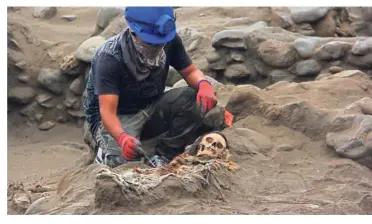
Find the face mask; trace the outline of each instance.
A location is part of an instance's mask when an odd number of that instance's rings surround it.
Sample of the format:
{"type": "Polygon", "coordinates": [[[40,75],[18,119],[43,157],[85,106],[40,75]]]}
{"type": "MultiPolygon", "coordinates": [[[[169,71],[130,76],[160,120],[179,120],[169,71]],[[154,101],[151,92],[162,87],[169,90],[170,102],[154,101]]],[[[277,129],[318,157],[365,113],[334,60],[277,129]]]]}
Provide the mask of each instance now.
{"type": "Polygon", "coordinates": [[[135,37],[133,33],[132,35],[132,39],[137,52],[139,53],[140,60],[150,67],[159,67],[160,63],[162,63],[163,62],[165,58],[164,45],[154,45],[142,42],[139,42],[135,37]]]}

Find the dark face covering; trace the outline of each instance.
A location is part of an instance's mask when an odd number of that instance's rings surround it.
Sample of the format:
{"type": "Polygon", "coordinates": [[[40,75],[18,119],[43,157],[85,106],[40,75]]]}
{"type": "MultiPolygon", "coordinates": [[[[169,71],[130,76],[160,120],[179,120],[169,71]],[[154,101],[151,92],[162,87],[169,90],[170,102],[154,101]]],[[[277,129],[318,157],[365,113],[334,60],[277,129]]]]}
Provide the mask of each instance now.
{"type": "Polygon", "coordinates": [[[121,44],[123,55],[124,61],[131,73],[138,81],[142,81],[150,75],[150,71],[155,68],[164,67],[166,58],[163,45],[152,45],[145,43],[140,43],[131,32],[129,28],[128,28],[122,32],[121,44]]]}

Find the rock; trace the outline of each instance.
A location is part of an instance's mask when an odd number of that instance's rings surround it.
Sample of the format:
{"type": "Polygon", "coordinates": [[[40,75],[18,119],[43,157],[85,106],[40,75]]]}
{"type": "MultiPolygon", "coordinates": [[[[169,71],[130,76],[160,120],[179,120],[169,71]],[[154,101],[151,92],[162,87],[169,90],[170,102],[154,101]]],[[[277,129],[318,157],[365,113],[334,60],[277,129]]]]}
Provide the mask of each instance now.
{"type": "Polygon", "coordinates": [[[105,37],[103,38],[107,39],[119,33],[127,27],[127,24],[125,19],[123,16],[119,16],[115,18],[114,18],[104,30],[100,34],[100,36],[105,37]]]}
{"type": "Polygon", "coordinates": [[[41,122],[42,119],[44,115],[41,113],[36,113],[35,116],[34,116],[37,122],[41,122]]]}
{"type": "Polygon", "coordinates": [[[247,33],[247,36],[246,41],[249,46],[249,48],[253,48],[256,49],[258,45],[259,44],[266,41],[271,41],[288,42],[286,43],[291,42],[291,43],[296,39],[303,36],[297,33],[291,32],[279,27],[268,27],[256,30],[255,30],[249,33],[247,33]]]}
{"type": "Polygon", "coordinates": [[[267,40],[259,45],[257,52],[260,58],[267,64],[271,66],[279,68],[283,68],[288,67],[295,63],[297,59],[297,53],[292,44],[280,41],[274,40],[267,40]]]}
{"type": "Polygon", "coordinates": [[[57,122],[62,124],[67,123],[67,119],[66,116],[61,115],[59,116],[58,116],[56,120],[57,122]]]}
{"type": "Polygon", "coordinates": [[[368,69],[372,68],[372,52],[370,53],[362,56],[358,56],[351,54],[350,53],[346,59],[346,62],[350,64],[361,68],[368,69]]]}
{"type": "Polygon", "coordinates": [[[244,54],[240,52],[236,51],[232,51],[230,54],[230,58],[235,61],[238,62],[244,62],[245,58],[244,59],[244,54]]]}
{"type": "Polygon", "coordinates": [[[26,74],[22,74],[17,77],[18,81],[20,81],[22,83],[29,84],[31,80],[30,76],[26,74]]]}
{"type": "Polygon", "coordinates": [[[105,29],[109,24],[112,20],[114,18],[121,14],[123,14],[124,10],[123,8],[115,7],[101,7],[97,15],[96,21],[96,25],[98,25],[101,29],[105,29]]]}
{"type": "Polygon", "coordinates": [[[75,54],[71,54],[66,56],[62,59],[61,65],[60,63],[60,68],[63,73],[73,76],[75,76],[82,73],[83,71],[83,67],[81,61],[78,60],[74,55],[75,54]]]}
{"type": "Polygon", "coordinates": [[[24,70],[24,69],[26,65],[26,61],[24,60],[18,62],[14,65],[17,67],[22,70],[24,70]]]}
{"type": "Polygon", "coordinates": [[[357,40],[353,47],[352,46],[351,52],[352,54],[357,55],[364,55],[370,53],[372,53],[372,37],[368,37],[370,38],[362,39],[357,40]]]}
{"type": "Polygon", "coordinates": [[[13,69],[16,69],[18,72],[19,68],[15,65],[18,63],[25,60],[24,59],[25,57],[23,53],[12,49],[8,48],[7,54],[8,62],[8,67],[9,65],[13,66],[13,69]]]}
{"type": "Polygon", "coordinates": [[[215,34],[212,39],[212,46],[215,48],[221,47],[225,47],[234,49],[247,50],[247,46],[245,40],[246,35],[256,30],[267,27],[267,23],[263,21],[260,21],[248,27],[243,29],[234,29],[221,31],[215,34]]]}
{"type": "Polygon", "coordinates": [[[255,76],[256,76],[256,70],[255,72],[254,68],[248,67],[244,64],[232,64],[225,70],[224,75],[227,79],[236,79],[244,77],[255,76]]]}
{"type": "Polygon", "coordinates": [[[166,86],[172,86],[177,82],[182,79],[182,76],[172,67],[170,67],[168,73],[167,79],[166,82],[166,86]]]}
{"type": "Polygon", "coordinates": [[[40,93],[36,98],[37,104],[38,102],[40,106],[47,108],[53,108],[57,103],[54,99],[53,101],[54,96],[48,93],[40,93]]]}
{"type": "Polygon", "coordinates": [[[271,71],[271,67],[270,69],[265,63],[260,60],[257,60],[253,62],[255,68],[259,75],[264,76],[262,77],[267,77],[271,71]]]}
{"type": "Polygon", "coordinates": [[[84,76],[80,76],[77,78],[71,83],[70,88],[73,93],[80,96],[81,95],[82,95],[85,89],[85,80],[84,76]]]}
{"type": "Polygon", "coordinates": [[[227,68],[227,66],[228,66],[225,58],[221,58],[220,60],[212,63],[208,64],[208,68],[212,70],[223,70],[227,68]]]}
{"type": "Polygon", "coordinates": [[[342,41],[331,41],[322,46],[315,51],[315,57],[321,60],[335,60],[340,58],[346,55],[347,52],[351,49],[352,45],[350,43],[342,41]]]}
{"type": "Polygon", "coordinates": [[[243,17],[239,18],[234,18],[230,20],[225,23],[225,26],[234,26],[243,25],[247,24],[247,25],[252,23],[255,22],[251,19],[253,18],[247,17],[243,17]]]}
{"type": "Polygon", "coordinates": [[[276,147],[276,151],[292,151],[294,150],[294,146],[289,144],[282,144],[276,147]]]}
{"type": "Polygon", "coordinates": [[[81,104],[81,103],[78,97],[76,97],[73,93],[69,93],[69,91],[66,95],[66,99],[64,101],[64,105],[68,108],[75,108],[79,109],[81,104]]]}
{"type": "Polygon", "coordinates": [[[280,81],[284,81],[293,82],[295,76],[287,71],[283,70],[274,70],[269,74],[268,79],[269,83],[272,84],[280,81]]]}
{"type": "Polygon", "coordinates": [[[36,95],[36,91],[31,87],[25,87],[21,86],[23,87],[16,87],[10,88],[9,92],[8,93],[8,100],[15,103],[20,104],[27,104],[31,102],[32,102],[36,95]]]}
{"type": "Polygon", "coordinates": [[[37,18],[48,19],[49,19],[55,16],[57,12],[57,7],[34,7],[34,9],[33,16],[37,18]]]}
{"type": "Polygon", "coordinates": [[[244,39],[245,35],[243,31],[241,30],[225,30],[217,33],[213,36],[212,41],[212,45],[214,48],[223,47],[238,49],[247,50],[247,46],[244,39]]]}
{"type": "Polygon", "coordinates": [[[26,106],[20,110],[21,115],[28,117],[32,120],[34,117],[36,113],[38,107],[38,103],[36,102],[32,102],[34,103],[31,103],[26,106]]]}
{"type": "Polygon", "coordinates": [[[75,110],[67,110],[68,114],[75,118],[85,118],[85,114],[84,111],[80,110],[79,111],[75,110]]]}
{"type": "MultiPolygon", "coordinates": [[[[327,145],[335,150],[337,154],[345,158],[356,160],[364,159],[367,157],[372,155],[372,116],[368,115],[360,114],[355,114],[337,118],[333,124],[332,122],[332,127],[326,136],[326,141],[327,145]]],[[[372,160],[369,163],[370,167],[372,164],[372,160]]],[[[372,100],[369,98],[370,102],[372,100]]]]}
{"type": "Polygon", "coordinates": [[[177,31],[177,32],[180,37],[181,38],[187,52],[190,52],[198,49],[203,39],[203,37],[196,29],[192,28],[182,28],[178,30],[177,31]]]}
{"type": "Polygon", "coordinates": [[[307,23],[316,21],[324,17],[331,8],[329,7],[290,7],[291,17],[294,22],[299,24],[302,23],[307,23]]]}
{"type": "Polygon", "coordinates": [[[312,26],[316,34],[316,36],[325,37],[334,37],[336,33],[336,23],[334,19],[334,17],[338,14],[334,11],[329,11],[326,16],[317,22],[313,23],[312,26]]]}
{"type": "Polygon", "coordinates": [[[279,24],[276,24],[279,26],[284,29],[288,29],[294,26],[294,23],[291,17],[290,13],[286,12],[272,12],[275,13],[277,15],[280,21],[279,20],[279,24]]]}
{"type": "Polygon", "coordinates": [[[358,36],[372,36],[372,7],[347,7],[348,10],[352,19],[352,25],[358,36]]]}
{"type": "Polygon", "coordinates": [[[43,131],[46,131],[52,129],[55,125],[56,124],[52,121],[46,121],[39,125],[39,129],[43,131]]]}
{"type": "Polygon", "coordinates": [[[65,81],[65,80],[60,70],[54,70],[46,68],[41,70],[38,76],[38,81],[42,87],[54,93],[59,95],[63,93],[63,85],[65,81]]]}
{"type": "Polygon", "coordinates": [[[75,57],[80,60],[90,63],[96,52],[96,49],[100,47],[105,41],[105,38],[104,38],[100,36],[94,36],[84,41],[77,49],[74,54],[75,57]]]}
{"type": "Polygon", "coordinates": [[[294,48],[295,48],[299,55],[303,58],[309,58],[312,56],[315,45],[319,42],[319,38],[297,38],[293,43],[294,48]]]}
{"type": "Polygon", "coordinates": [[[206,57],[207,62],[209,63],[213,63],[219,61],[221,58],[221,54],[219,52],[215,51],[211,51],[211,53],[210,51],[206,57]]]}
{"type": "Polygon", "coordinates": [[[9,47],[14,50],[19,51],[21,51],[21,49],[18,43],[15,39],[9,39],[8,42],[8,47],[9,47]]]}
{"type": "Polygon", "coordinates": [[[336,66],[332,66],[327,70],[333,74],[338,73],[344,70],[342,67],[336,66]]]}
{"type": "Polygon", "coordinates": [[[305,36],[316,36],[316,34],[314,30],[311,25],[307,23],[302,23],[304,24],[297,24],[296,27],[296,31],[301,34],[305,36]]]}
{"type": "Polygon", "coordinates": [[[75,15],[63,15],[62,14],[61,19],[68,21],[73,21],[77,19],[77,16],[75,15]]]}
{"type": "Polygon", "coordinates": [[[321,70],[322,69],[320,65],[317,61],[313,59],[309,59],[309,60],[302,61],[297,63],[296,66],[296,75],[301,76],[314,76],[318,74],[321,70]]]}

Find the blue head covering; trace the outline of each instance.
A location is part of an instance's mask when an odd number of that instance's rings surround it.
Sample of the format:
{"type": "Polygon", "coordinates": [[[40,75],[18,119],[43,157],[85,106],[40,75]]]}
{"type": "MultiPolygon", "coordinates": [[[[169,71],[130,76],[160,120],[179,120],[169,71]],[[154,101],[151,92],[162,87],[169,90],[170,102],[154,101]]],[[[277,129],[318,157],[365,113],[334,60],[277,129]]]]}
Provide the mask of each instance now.
{"type": "Polygon", "coordinates": [[[144,42],[152,44],[163,44],[173,40],[176,34],[176,27],[174,15],[173,7],[127,7],[125,11],[125,18],[129,26],[144,42]]]}

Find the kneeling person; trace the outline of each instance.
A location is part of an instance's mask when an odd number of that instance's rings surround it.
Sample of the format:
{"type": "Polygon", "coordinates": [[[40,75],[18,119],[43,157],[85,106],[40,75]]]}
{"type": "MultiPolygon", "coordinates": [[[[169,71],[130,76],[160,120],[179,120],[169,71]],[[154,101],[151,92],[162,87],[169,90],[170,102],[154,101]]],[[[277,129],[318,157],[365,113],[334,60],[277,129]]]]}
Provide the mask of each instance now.
{"type": "Polygon", "coordinates": [[[97,51],[92,61],[86,88],[87,92],[84,102],[85,113],[89,128],[99,148],[96,157],[95,161],[113,167],[138,159],[144,153],[139,139],[144,127],[148,127],[146,131],[148,136],[160,136],[154,148],[155,154],[150,160],[150,164],[157,166],[163,165],[176,156],[184,151],[184,147],[190,139],[196,139],[195,132],[202,125],[204,115],[217,104],[213,88],[204,75],[193,63],[186,51],[180,38],[177,34],[173,7],[127,7],[125,11],[125,17],[129,27],[118,34],[108,39],[97,51]],[[174,67],[188,83],[189,87],[177,88],[164,92],[169,65],[174,67]]]}

